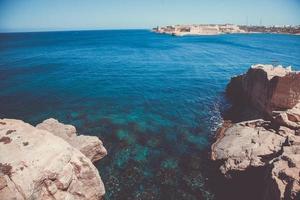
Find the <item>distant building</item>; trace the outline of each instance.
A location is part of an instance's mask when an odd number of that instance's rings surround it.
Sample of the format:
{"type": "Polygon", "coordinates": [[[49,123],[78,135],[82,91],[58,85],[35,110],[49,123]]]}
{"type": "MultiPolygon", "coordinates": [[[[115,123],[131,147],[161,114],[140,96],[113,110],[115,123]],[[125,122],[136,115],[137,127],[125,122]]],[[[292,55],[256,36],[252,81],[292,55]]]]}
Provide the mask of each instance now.
{"type": "Polygon", "coordinates": [[[246,26],[247,25],[240,26],[232,24],[222,24],[218,25],[212,24],[203,24],[197,25],[193,24],[195,25],[180,25],[160,27],[154,28],[153,31],[160,33],[169,34],[178,36],[189,35],[211,35],[231,33],[254,33],[252,32],[261,33],[275,33],[296,34],[300,34],[300,26],[293,26],[289,25],[281,26],[276,25],[272,26],[246,26]]]}

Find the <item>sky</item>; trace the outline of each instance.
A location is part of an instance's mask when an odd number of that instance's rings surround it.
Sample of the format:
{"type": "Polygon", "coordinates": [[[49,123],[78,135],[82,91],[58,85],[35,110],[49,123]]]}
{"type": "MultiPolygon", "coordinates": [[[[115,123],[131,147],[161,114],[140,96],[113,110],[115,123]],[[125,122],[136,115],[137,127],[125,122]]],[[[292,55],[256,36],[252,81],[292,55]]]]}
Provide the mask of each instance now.
{"type": "Polygon", "coordinates": [[[241,24],[246,24],[259,25],[260,23],[264,25],[300,25],[300,0],[197,0],[0,0],[0,32],[16,32],[39,31],[72,30],[114,29],[139,29],[148,28],[165,25],[186,24],[226,23],[241,24]]]}

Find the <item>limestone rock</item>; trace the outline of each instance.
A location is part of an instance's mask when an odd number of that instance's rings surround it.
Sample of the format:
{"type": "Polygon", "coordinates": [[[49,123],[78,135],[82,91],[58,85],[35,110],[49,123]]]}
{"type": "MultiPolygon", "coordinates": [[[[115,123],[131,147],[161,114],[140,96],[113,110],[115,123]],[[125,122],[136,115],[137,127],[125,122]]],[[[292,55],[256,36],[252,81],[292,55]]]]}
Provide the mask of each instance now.
{"type": "Polygon", "coordinates": [[[262,120],[255,120],[234,124],[223,131],[223,135],[212,147],[212,160],[219,160],[223,161],[221,168],[221,172],[228,176],[228,172],[235,170],[242,171],[247,169],[250,167],[255,167],[264,166],[269,163],[267,157],[273,157],[280,151],[282,146],[286,139],[286,138],[276,133],[276,131],[270,128],[270,123],[262,120]]]}
{"type": "Polygon", "coordinates": [[[272,169],[269,176],[268,181],[268,186],[265,200],[266,199],[300,199],[300,143],[299,145],[289,146],[283,148],[283,152],[281,156],[275,159],[272,163],[272,169]]]}
{"type": "Polygon", "coordinates": [[[263,65],[259,64],[251,67],[246,74],[232,78],[227,88],[226,94],[233,103],[233,108],[242,111],[253,107],[260,112],[265,119],[259,119],[235,123],[224,123],[217,133],[217,140],[212,146],[212,150],[211,159],[220,161],[220,170],[225,176],[229,177],[231,172],[235,172],[244,171],[252,167],[256,168],[264,166],[267,170],[266,178],[267,183],[265,199],[279,200],[282,199],[300,199],[300,95],[300,72],[293,72],[290,67],[284,68],[281,66],[263,65]]]}
{"type": "Polygon", "coordinates": [[[234,124],[224,123],[223,127],[218,130],[218,139],[212,146],[212,152],[211,156],[212,160],[219,161],[221,162],[220,170],[226,177],[230,177],[232,172],[236,172],[248,170],[251,167],[264,167],[268,168],[266,176],[267,183],[265,200],[274,199],[298,199],[300,196],[300,136],[296,134],[298,130],[294,130],[287,127],[282,126],[276,129],[274,128],[272,123],[261,119],[258,120],[255,120],[237,123],[234,124]]]}
{"type": "Polygon", "coordinates": [[[300,72],[296,72],[292,71],[290,67],[286,68],[279,66],[266,65],[258,64],[251,67],[246,74],[241,75],[232,78],[227,88],[227,93],[230,99],[231,99],[236,103],[240,103],[240,101],[246,101],[255,106],[259,110],[271,116],[273,111],[284,111],[289,109],[293,109],[300,101],[300,72]]]}
{"type": "Polygon", "coordinates": [[[97,137],[95,136],[89,136],[81,135],[77,136],[76,128],[74,126],[70,125],[66,125],[56,120],[56,119],[51,118],[46,120],[36,126],[39,129],[46,130],[63,139],[69,143],[71,145],[79,150],[87,157],[93,162],[100,160],[102,158],[107,155],[107,151],[103,145],[102,141],[97,137]]]}
{"type": "Polygon", "coordinates": [[[55,199],[60,200],[70,199],[77,200],[97,200],[101,199],[105,192],[104,186],[96,168],[93,165],[91,161],[78,150],[70,145],[64,140],[45,130],[38,129],[20,120],[4,119],[0,119],[0,138],[6,137],[10,138],[9,142],[0,142],[0,200],[6,200],[17,199],[15,200],[40,199],[51,200],[55,199]]]}
{"type": "Polygon", "coordinates": [[[273,119],[279,124],[282,125],[289,127],[293,129],[300,129],[300,103],[299,103],[291,109],[289,109],[282,111],[273,111],[272,114],[273,119]]]}

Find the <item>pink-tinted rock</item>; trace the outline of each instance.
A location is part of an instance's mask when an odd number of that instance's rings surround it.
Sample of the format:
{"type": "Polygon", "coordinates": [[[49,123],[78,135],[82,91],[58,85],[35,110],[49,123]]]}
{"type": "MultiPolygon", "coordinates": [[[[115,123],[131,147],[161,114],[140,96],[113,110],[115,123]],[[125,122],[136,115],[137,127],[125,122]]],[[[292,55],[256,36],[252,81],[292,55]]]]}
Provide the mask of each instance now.
{"type": "Polygon", "coordinates": [[[71,145],[79,150],[93,162],[95,162],[107,155],[107,151],[103,145],[102,141],[99,138],[95,136],[77,135],[76,129],[74,126],[61,123],[58,120],[52,118],[45,120],[36,126],[39,129],[46,130],[63,139],[69,143],[71,145]]]}
{"type": "Polygon", "coordinates": [[[258,64],[251,67],[246,74],[240,75],[232,78],[227,88],[227,94],[232,101],[236,104],[250,104],[263,113],[267,115],[280,125],[288,126],[288,127],[296,129],[300,128],[300,72],[291,71],[291,67],[285,68],[281,66],[264,65],[258,64]]]}
{"type": "Polygon", "coordinates": [[[212,159],[217,160],[224,161],[220,169],[223,174],[227,175],[228,172],[233,171],[243,171],[251,167],[258,167],[267,165],[268,161],[263,158],[269,156],[274,156],[281,150],[282,146],[286,139],[285,137],[280,135],[276,133],[276,131],[269,128],[271,122],[266,122],[262,120],[253,120],[255,121],[250,121],[234,124],[229,127],[225,127],[222,131],[223,131],[223,136],[214,143],[212,147],[212,159]]]}
{"type": "Polygon", "coordinates": [[[299,103],[291,109],[289,109],[282,111],[273,111],[272,113],[272,117],[274,120],[276,122],[281,125],[289,127],[295,129],[300,129],[300,103],[299,103]]]}
{"type": "Polygon", "coordinates": [[[249,69],[247,73],[236,77],[233,77],[231,81],[228,86],[227,92],[232,96],[238,100],[241,100],[241,96],[248,100],[257,108],[262,111],[270,114],[276,110],[284,110],[292,108],[300,102],[300,72],[293,72],[290,67],[288,68],[284,68],[281,66],[264,65],[258,64],[259,65],[254,65],[249,69]]]}
{"type": "Polygon", "coordinates": [[[52,200],[54,199],[59,200],[101,200],[105,192],[104,186],[97,170],[90,160],[77,149],[73,147],[61,138],[56,136],[48,131],[39,129],[24,122],[19,120],[7,119],[0,119],[0,137],[5,136],[10,138],[12,142],[5,144],[0,142],[0,200],[10,200],[14,199],[19,200],[35,199],[52,200]],[[8,135],[7,134],[8,130],[15,130],[8,135]]]}
{"type": "Polygon", "coordinates": [[[283,152],[281,156],[275,159],[272,163],[272,169],[268,178],[268,185],[266,194],[265,199],[275,199],[273,200],[280,199],[300,199],[300,144],[296,145],[283,147],[283,152]]]}
{"type": "Polygon", "coordinates": [[[259,167],[263,166],[267,168],[266,181],[267,185],[264,198],[273,200],[294,199],[300,199],[300,96],[300,72],[294,72],[290,68],[283,68],[282,66],[262,65],[258,64],[251,67],[246,74],[232,78],[227,88],[227,95],[233,101],[233,106],[248,108],[254,108],[262,113],[270,122],[263,119],[259,119],[237,123],[231,123],[227,122],[219,129],[216,142],[212,146],[212,151],[211,158],[221,162],[220,170],[225,176],[229,177],[231,172],[237,172],[259,167]]]}

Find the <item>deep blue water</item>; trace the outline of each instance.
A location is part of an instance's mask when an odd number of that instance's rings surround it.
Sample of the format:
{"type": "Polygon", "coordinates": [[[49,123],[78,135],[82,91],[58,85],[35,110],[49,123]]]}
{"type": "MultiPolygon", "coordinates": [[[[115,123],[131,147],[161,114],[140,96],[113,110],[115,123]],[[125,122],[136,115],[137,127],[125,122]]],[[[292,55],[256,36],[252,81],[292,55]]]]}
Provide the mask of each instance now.
{"type": "Polygon", "coordinates": [[[221,121],[221,111],[227,103],[223,96],[225,87],[231,76],[244,72],[251,64],[264,63],[291,65],[300,71],[300,37],[288,35],[254,34],[187,37],[175,37],[157,34],[144,30],[130,30],[126,31],[97,31],[0,34],[0,117],[15,118],[34,124],[51,117],[56,118],[63,122],[75,125],[80,133],[100,136],[109,152],[107,157],[100,161],[97,165],[107,190],[106,199],[215,199],[217,190],[206,182],[211,178],[207,164],[207,152],[215,130],[221,121]]]}

